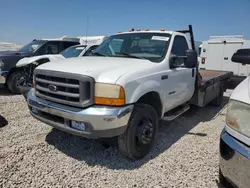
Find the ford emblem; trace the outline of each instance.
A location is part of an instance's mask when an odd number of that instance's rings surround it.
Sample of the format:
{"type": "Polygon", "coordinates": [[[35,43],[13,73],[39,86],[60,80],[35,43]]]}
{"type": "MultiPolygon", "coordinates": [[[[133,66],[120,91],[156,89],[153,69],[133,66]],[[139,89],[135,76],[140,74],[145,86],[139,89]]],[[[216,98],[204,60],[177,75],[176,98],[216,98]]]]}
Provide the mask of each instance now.
{"type": "Polygon", "coordinates": [[[57,90],[57,86],[53,85],[49,84],[51,85],[48,85],[48,89],[53,92],[56,92],[57,90]]]}

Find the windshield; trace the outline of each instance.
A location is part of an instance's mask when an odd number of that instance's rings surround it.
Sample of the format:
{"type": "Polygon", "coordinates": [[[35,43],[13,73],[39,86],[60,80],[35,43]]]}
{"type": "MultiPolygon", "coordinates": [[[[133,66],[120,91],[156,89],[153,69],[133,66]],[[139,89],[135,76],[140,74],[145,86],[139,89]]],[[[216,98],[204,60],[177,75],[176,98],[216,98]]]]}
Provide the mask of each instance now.
{"type": "Polygon", "coordinates": [[[86,48],[86,45],[82,45],[80,46],[73,46],[66,49],[61,52],[61,56],[62,55],[66,58],[78,57],[82,51],[86,48]]]}
{"type": "Polygon", "coordinates": [[[169,38],[170,38],[170,34],[164,33],[153,33],[147,32],[149,33],[130,33],[124,34],[114,35],[110,37],[106,40],[98,47],[93,51],[92,55],[96,55],[116,57],[139,58],[143,59],[147,59],[154,62],[158,62],[162,61],[165,56],[167,50],[169,38]]]}
{"type": "Polygon", "coordinates": [[[42,40],[40,41],[33,41],[31,42],[19,49],[19,51],[23,52],[27,52],[31,53],[35,52],[38,48],[46,42],[47,41],[42,41],[42,40]]]}

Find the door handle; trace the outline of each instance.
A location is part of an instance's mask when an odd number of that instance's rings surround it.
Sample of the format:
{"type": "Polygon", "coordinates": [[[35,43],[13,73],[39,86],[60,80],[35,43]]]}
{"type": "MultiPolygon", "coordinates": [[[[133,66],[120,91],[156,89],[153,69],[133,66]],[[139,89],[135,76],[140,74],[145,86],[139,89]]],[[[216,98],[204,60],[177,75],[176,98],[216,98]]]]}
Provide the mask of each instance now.
{"type": "Polygon", "coordinates": [[[228,60],[228,57],[224,57],[224,60],[228,60]]]}
{"type": "Polygon", "coordinates": [[[161,75],[161,80],[163,80],[168,79],[168,75],[163,75],[162,77],[161,75]]]}

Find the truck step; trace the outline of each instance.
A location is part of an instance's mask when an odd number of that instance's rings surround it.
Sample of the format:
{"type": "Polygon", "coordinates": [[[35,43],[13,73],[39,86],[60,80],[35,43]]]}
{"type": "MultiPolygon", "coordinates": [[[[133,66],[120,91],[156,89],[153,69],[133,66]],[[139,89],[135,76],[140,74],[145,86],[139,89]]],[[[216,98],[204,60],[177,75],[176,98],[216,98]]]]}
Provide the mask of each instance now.
{"type": "Polygon", "coordinates": [[[179,116],[191,108],[190,107],[188,104],[184,104],[180,106],[179,106],[176,108],[164,114],[164,117],[161,119],[167,121],[171,121],[179,116]]]}

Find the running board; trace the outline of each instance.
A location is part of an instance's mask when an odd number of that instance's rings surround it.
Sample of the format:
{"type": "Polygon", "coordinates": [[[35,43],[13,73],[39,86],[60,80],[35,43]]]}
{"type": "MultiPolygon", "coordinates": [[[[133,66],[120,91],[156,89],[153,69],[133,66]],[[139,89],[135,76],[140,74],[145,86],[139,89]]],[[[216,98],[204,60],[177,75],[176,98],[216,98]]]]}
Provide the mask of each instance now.
{"type": "Polygon", "coordinates": [[[172,121],[173,120],[185,112],[190,109],[190,106],[188,104],[184,104],[180,106],[179,106],[172,110],[164,114],[164,117],[162,117],[162,120],[168,121],[172,121]]]}

